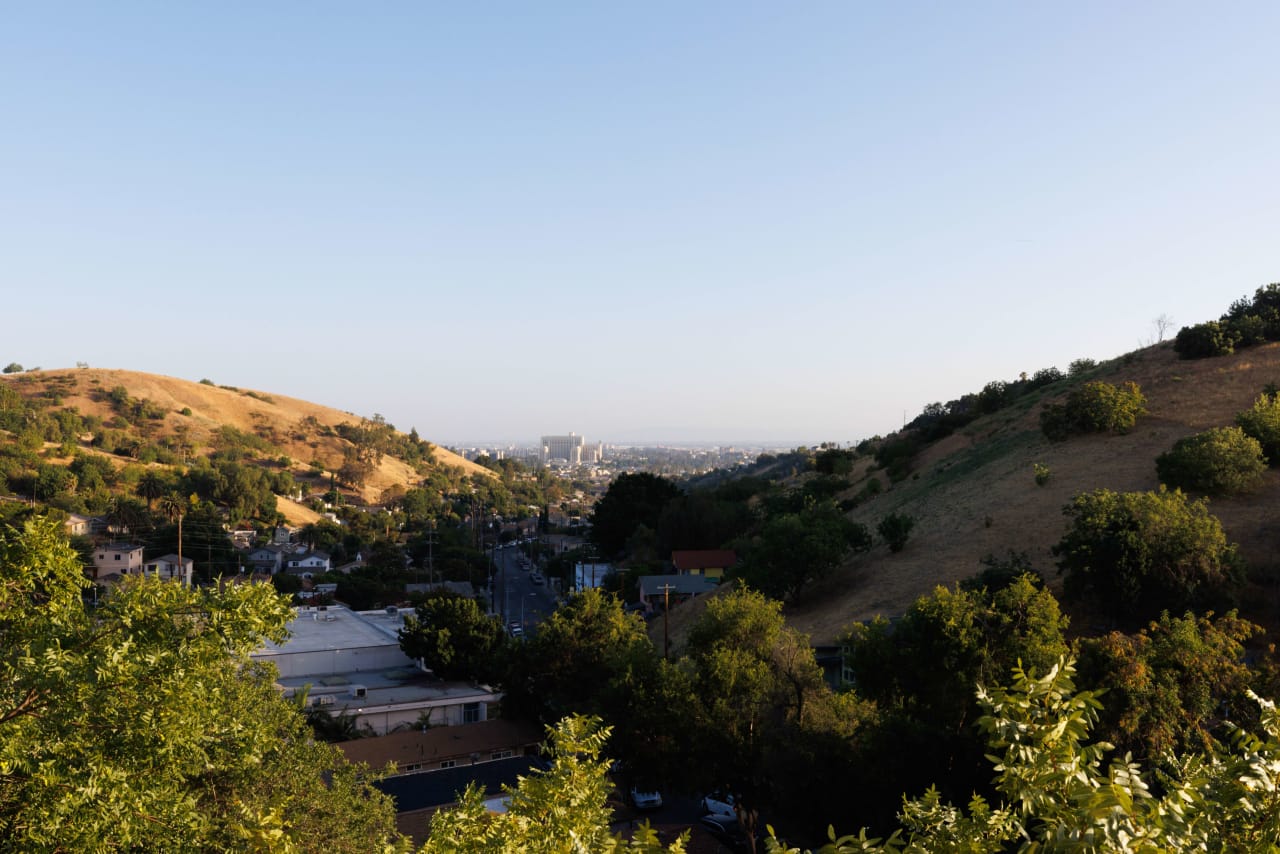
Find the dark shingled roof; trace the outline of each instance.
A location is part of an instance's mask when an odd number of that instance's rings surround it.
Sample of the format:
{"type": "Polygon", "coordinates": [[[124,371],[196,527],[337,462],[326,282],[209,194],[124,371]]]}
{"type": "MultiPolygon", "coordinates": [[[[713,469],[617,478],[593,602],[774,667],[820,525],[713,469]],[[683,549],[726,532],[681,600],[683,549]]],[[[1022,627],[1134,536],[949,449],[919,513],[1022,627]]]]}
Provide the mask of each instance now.
{"type": "Polygon", "coordinates": [[[397,812],[406,812],[455,803],[460,793],[473,781],[481,787],[486,797],[500,794],[503,785],[516,786],[518,776],[528,776],[535,767],[535,756],[520,756],[445,769],[388,778],[374,783],[377,788],[390,796],[395,801],[397,812]]]}

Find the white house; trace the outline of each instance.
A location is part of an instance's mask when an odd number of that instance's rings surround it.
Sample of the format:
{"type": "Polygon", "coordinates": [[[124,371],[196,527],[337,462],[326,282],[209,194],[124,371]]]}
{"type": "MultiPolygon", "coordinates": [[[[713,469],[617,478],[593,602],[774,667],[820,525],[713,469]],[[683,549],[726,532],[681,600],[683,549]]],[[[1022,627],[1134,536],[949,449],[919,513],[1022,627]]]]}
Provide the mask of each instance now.
{"type": "Polygon", "coordinates": [[[95,548],[93,553],[94,579],[105,578],[111,575],[123,576],[139,572],[143,567],[143,546],[124,542],[113,542],[95,548]]]}
{"type": "Polygon", "coordinates": [[[331,567],[330,554],[320,551],[311,551],[300,554],[292,554],[285,557],[285,571],[291,574],[300,575],[308,578],[316,574],[321,574],[329,571],[331,567]]]}
{"type": "Polygon", "coordinates": [[[149,575],[154,574],[159,577],[170,579],[177,578],[190,587],[193,579],[194,562],[191,558],[185,557],[180,558],[175,554],[170,553],[145,563],[143,572],[149,575]]]}
{"type": "Polygon", "coordinates": [[[283,558],[287,551],[287,547],[272,544],[252,549],[246,555],[247,563],[252,567],[253,571],[273,575],[279,572],[283,565],[283,558]]]}

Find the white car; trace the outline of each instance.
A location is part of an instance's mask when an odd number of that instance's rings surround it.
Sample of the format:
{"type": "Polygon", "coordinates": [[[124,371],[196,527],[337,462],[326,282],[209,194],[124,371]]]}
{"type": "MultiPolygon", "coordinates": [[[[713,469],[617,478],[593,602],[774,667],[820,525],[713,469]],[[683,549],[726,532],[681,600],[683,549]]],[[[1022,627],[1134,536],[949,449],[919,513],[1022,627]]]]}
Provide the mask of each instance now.
{"type": "Polygon", "coordinates": [[[630,791],[630,798],[633,805],[636,809],[655,809],[660,808],[663,804],[663,800],[661,794],[656,789],[648,791],[644,790],[637,786],[633,786],[630,791]]]}
{"type": "Polygon", "coordinates": [[[730,818],[736,818],[735,800],[732,794],[716,790],[703,797],[702,804],[703,813],[730,818]]]}

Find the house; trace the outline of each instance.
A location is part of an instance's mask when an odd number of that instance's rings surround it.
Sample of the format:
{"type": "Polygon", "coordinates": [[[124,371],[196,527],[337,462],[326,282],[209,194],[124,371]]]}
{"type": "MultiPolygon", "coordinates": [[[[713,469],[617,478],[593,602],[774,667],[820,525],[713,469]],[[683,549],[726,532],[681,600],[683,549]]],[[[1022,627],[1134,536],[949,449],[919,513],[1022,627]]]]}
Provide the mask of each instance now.
{"type": "Polygon", "coordinates": [[[91,532],[91,524],[92,520],[88,517],[73,513],[70,513],[64,525],[67,536],[88,536],[91,532]]]}
{"type": "Polygon", "coordinates": [[[283,560],[287,547],[271,544],[252,549],[246,554],[246,561],[253,571],[273,575],[279,572],[283,565],[283,560]]]}
{"type": "Polygon", "coordinates": [[[310,551],[302,553],[289,554],[284,559],[284,566],[286,573],[300,575],[305,578],[309,578],[315,575],[327,572],[331,569],[330,557],[328,553],[320,551],[310,551]]]}
{"type": "Polygon", "coordinates": [[[728,569],[737,562],[736,551],[720,549],[721,550],[678,550],[672,552],[671,561],[677,574],[684,575],[700,575],[719,580],[723,578],[728,569]]]}
{"type": "Polygon", "coordinates": [[[113,542],[95,548],[93,554],[93,578],[98,579],[112,574],[123,576],[140,572],[143,567],[143,546],[124,542],[113,542]]]}
{"type": "Polygon", "coordinates": [[[144,563],[143,573],[149,575],[154,574],[159,577],[168,579],[177,578],[183,581],[188,587],[192,583],[194,566],[194,562],[191,558],[183,557],[170,553],[144,563]]]}
{"type": "Polygon", "coordinates": [[[688,575],[669,574],[665,575],[642,576],[639,579],[639,600],[648,614],[665,607],[667,603],[676,604],[700,594],[714,590],[718,584],[717,580],[701,575],[688,575]]]}

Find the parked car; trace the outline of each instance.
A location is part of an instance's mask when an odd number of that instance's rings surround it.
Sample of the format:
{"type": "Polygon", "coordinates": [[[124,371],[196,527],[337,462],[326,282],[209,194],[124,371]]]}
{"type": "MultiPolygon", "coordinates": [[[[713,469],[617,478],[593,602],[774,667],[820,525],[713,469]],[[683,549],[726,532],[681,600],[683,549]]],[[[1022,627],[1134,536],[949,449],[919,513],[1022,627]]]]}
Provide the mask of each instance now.
{"type": "Polygon", "coordinates": [[[655,789],[649,789],[639,785],[634,785],[630,791],[630,799],[633,806],[637,809],[655,809],[660,808],[663,804],[663,800],[660,792],[655,789]]]}
{"type": "Polygon", "coordinates": [[[537,572],[533,572],[530,576],[530,582],[536,586],[544,585],[544,578],[541,574],[537,572]]]}
{"type": "Polygon", "coordinates": [[[720,790],[716,790],[702,797],[701,807],[704,813],[731,818],[736,818],[735,801],[733,794],[720,790]]]}

